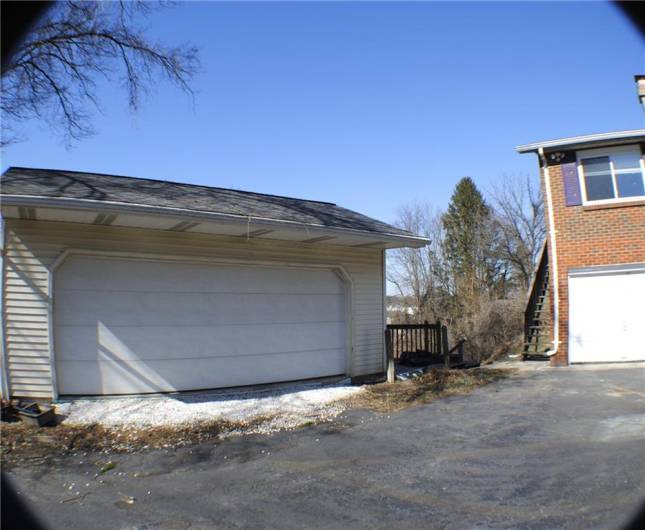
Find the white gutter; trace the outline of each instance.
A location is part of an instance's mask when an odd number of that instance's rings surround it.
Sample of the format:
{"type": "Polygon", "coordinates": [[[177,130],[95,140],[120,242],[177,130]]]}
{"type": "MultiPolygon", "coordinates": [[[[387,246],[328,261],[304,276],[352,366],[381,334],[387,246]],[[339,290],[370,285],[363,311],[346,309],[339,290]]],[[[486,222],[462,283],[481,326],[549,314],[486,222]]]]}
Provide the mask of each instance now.
{"type": "Polygon", "coordinates": [[[616,131],[612,132],[587,135],[550,140],[517,146],[515,149],[519,153],[536,152],[543,148],[545,149],[556,148],[561,148],[583,144],[591,144],[627,140],[642,141],[645,137],[645,129],[638,129],[636,130],[616,131]]]}
{"type": "Polygon", "coordinates": [[[26,195],[16,195],[2,194],[0,198],[3,204],[9,206],[26,206],[56,208],[68,208],[95,211],[100,210],[105,210],[116,213],[148,214],[188,218],[205,221],[206,220],[230,223],[251,223],[276,227],[294,228],[301,227],[310,228],[319,233],[351,234],[392,243],[405,242],[408,246],[420,248],[428,244],[429,239],[419,236],[375,232],[352,228],[329,227],[322,224],[267,218],[257,216],[238,214],[231,214],[174,207],[163,207],[113,201],[100,201],[89,199],[84,199],[61,197],[49,197],[26,195]]]}
{"type": "Polygon", "coordinates": [[[554,308],[553,315],[553,345],[551,349],[544,354],[550,357],[558,353],[559,343],[559,302],[558,269],[556,242],[556,233],[549,171],[543,147],[538,147],[538,154],[543,166],[545,185],[549,223],[550,253],[552,268],[551,275],[553,279],[553,304],[554,308]]]}

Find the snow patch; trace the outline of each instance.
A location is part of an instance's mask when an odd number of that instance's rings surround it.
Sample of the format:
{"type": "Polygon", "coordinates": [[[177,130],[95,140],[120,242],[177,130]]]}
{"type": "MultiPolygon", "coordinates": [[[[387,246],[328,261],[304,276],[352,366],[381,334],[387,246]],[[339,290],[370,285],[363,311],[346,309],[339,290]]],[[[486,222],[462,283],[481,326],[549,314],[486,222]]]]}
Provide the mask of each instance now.
{"type": "Polygon", "coordinates": [[[85,398],[66,401],[57,405],[57,413],[67,416],[64,423],[78,425],[99,424],[106,427],[128,427],[132,428],[186,426],[206,421],[221,420],[246,422],[258,417],[275,416],[263,429],[274,430],[295,427],[307,421],[326,421],[340,414],[346,408],[337,401],[362,391],[362,387],[343,384],[325,385],[321,383],[300,383],[300,384],[241,391],[218,391],[116,398],[85,398]]]}

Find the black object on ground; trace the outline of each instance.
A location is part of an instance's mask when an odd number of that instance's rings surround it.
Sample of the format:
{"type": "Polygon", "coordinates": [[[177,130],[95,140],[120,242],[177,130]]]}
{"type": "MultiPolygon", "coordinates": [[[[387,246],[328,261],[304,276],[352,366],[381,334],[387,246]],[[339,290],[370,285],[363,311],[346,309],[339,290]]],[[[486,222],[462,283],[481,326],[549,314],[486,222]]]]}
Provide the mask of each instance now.
{"type": "Polygon", "coordinates": [[[45,405],[40,405],[34,402],[33,403],[23,404],[19,404],[14,407],[23,422],[39,427],[40,427],[54,423],[56,420],[55,412],[53,407],[45,405]]]}

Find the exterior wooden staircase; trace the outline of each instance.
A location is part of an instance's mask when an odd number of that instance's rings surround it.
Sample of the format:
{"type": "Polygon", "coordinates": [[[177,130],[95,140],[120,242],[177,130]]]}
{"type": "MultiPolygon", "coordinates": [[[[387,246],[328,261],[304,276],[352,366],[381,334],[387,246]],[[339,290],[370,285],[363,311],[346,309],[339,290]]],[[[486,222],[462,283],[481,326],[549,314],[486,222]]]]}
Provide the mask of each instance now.
{"type": "Polygon", "coordinates": [[[552,347],[551,333],[552,325],[549,281],[548,250],[545,242],[540,255],[537,268],[529,292],[524,318],[524,339],[523,360],[548,360],[549,356],[544,354],[552,347]]]}

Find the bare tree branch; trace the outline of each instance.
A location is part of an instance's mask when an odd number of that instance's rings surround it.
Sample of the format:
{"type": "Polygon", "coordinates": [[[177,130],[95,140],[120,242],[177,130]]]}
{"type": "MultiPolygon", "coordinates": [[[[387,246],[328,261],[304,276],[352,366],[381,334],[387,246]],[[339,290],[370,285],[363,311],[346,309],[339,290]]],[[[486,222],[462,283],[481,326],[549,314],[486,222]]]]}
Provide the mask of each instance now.
{"type": "Polygon", "coordinates": [[[118,79],[127,91],[129,107],[135,110],[139,107],[142,96],[153,86],[157,75],[165,77],[189,95],[195,97],[189,82],[198,69],[197,49],[190,46],[169,47],[150,41],[145,34],[136,24],[137,17],[145,16],[153,8],[153,4],[142,2],[79,2],[68,0],[57,5],[22,44],[2,73],[2,99],[0,107],[3,115],[3,145],[16,140],[15,131],[22,122],[36,118],[44,121],[61,134],[67,145],[94,132],[91,123],[92,109],[99,109],[95,80],[99,75],[109,80],[118,79]]]}
{"type": "Polygon", "coordinates": [[[414,304],[413,310],[418,319],[425,319],[434,320],[438,315],[438,306],[443,299],[444,275],[443,253],[441,244],[443,240],[443,227],[441,221],[441,213],[433,210],[427,205],[416,204],[400,207],[397,225],[402,228],[416,234],[422,235],[430,239],[430,244],[420,249],[404,248],[391,251],[388,255],[387,279],[397,288],[402,299],[411,299],[414,304]]]}
{"type": "Polygon", "coordinates": [[[516,277],[523,288],[527,288],[532,278],[539,252],[545,237],[544,210],[541,192],[538,184],[527,175],[506,175],[501,182],[493,187],[490,193],[494,210],[495,219],[501,235],[500,257],[511,265],[516,277]]]}

